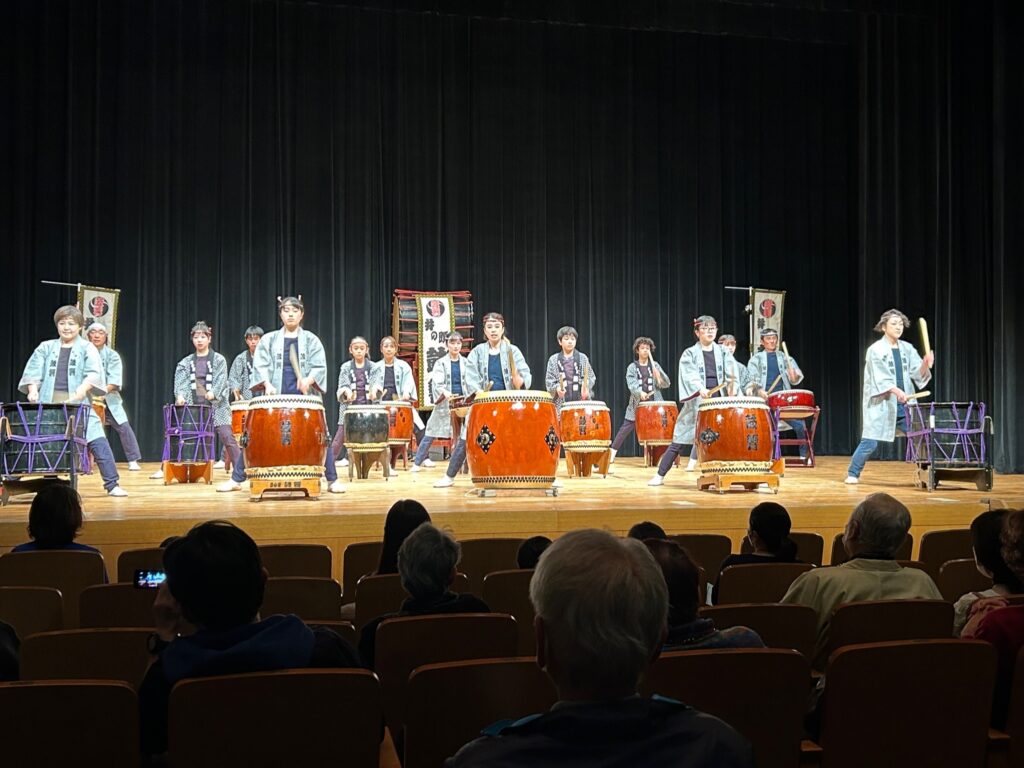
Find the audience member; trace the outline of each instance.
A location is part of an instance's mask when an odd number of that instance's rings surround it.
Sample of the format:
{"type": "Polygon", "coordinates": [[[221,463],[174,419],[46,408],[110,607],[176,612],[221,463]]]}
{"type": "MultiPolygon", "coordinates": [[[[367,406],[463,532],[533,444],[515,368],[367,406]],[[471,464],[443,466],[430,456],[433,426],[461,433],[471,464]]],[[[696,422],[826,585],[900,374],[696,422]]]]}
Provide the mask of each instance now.
{"type": "Polygon", "coordinates": [[[699,606],[703,602],[700,587],[699,567],[695,564],[685,549],[674,541],[649,539],[644,542],[660,567],[668,589],[669,604],[668,623],[668,634],[665,644],[665,650],[678,650],[726,648],[764,647],[764,643],[755,631],[745,626],[736,626],[722,630],[716,629],[712,619],[698,617],[699,606]]]}
{"type": "Polygon", "coordinates": [[[359,646],[364,663],[372,670],[375,662],[375,640],[377,628],[383,620],[392,617],[452,613],[487,613],[489,609],[485,602],[470,594],[456,594],[449,589],[456,576],[461,554],[460,546],[451,535],[425,521],[408,535],[398,551],[398,570],[403,588],[409,595],[398,612],[383,615],[372,620],[362,630],[359,646]]]}
{"type": "Polygon", "coordinates": [[[20,641],[14,629],[7,623],[0,621],[0,682],[7,681],[16,681],[19,677],[19,653],[20,641]]]}
{"type": "MultiPolygon", "coordinates": [[[[754,507],[750,512],[746,537],[753,549],[751,553],[730,554],[722,563],[721,570],[734,565],[769,563],[788,563],[801,562],[796,557],[796,545],[789,537],[791,522],[788,511],[780,504],[773,502],[762,502],[754,507]]],[[[718,589],[721,573],[718,573],[712,593],[712,603],[718,603],[718,589]]]]}
{"type": "Polygon", "coordinates": [[[360,667],[356,650],[333,631],[322,628],[311,629],[295,616],[276,615],[261,620],[259,616],[267,575],[256,544],[246,533],[227,521],[210,521],[194,526],[187,535],[171,543],[164,552],[165,582],[161,585],[154,606],[156,632],[150,636],[149,649],[155,657],[139,689],[141,744],[144,756],[161,753],[167,750],[167,708],[171,689],[180,679],[304,667],[360,667]],[[198,630],[190,636],[178,636],[184,619],[198,630]]]}
{"type": "Polygon", "coordinates": [[[954,605],[954,636],[959,636],[967,622],[971,608],[980,598],[1004,596],[1024,591],[1021,581],[1006,564],[1001,552],[1001,535],[1004,519],[1009,511],[1005,509],[993,509],[982,513],[972,521],[971,528],[972,544],[976,566],[979,572],[993,581],[992,588],[984,591],[967,593],[960,597],[954,605]]]}
{"type": "Polygon", "coordinates": [[[824,667],[829,624],[832,612],[840,604],[859,601],[910,598],[941,599],[941,594],[928,574],[919,569],[901,567],[895,560],[896,553],[904,541],[911,525],[911,516],[906,506],[888,494],[876,493],[868,496],[854,509],[846,525],[843,541],[851,560],[834,567],[814,569],[798,576],[780,602],[806,605],[814,608],[817,614],[817,634],[814,664],[819,670],[824,667]]]}
{"type": "Polygon", "coordinates": [[[552,543],[548,537],[537,535],[524,540],[518,549],[516,557],[516,564],[519,569],[535,569],[541,555],[552,543]]]}
{"type": "Polygon", "coordinates": [[[486,765],[490,768],[664,765],[682,768],[753,766],[750,745],[726,723],[677,702],[659,697],[645,698],[638,695],[639,684],[651,663],[658,657],[665,637],[669,594],[656,562],[641,542],[596,530],[569,532],[554,542],[542,556],[531,581],[530,596],[536,612],[537,662],[555,682],[559,700],[549,712],[493,726],[444,763],[449,768],[486,765]]]}
{"type": "Polygon", "coordinates": [[[377,567],[374,573],[378,575],[398,573],[398,555],[399,549],[407,537],[419,526],[423,523],[432,521],[429,515],[422,503],[412,499],[400,499],[393,504],[387,514],[384,527],[383,544],[377,567]]]}
{"type": "MultiPolygon", "coordinates": [[[[1005,726],[1009,706],[1014,667],[1018,653],[1024,645],[1024,605],[1010,605],[1004,596],[978,599],[971,607],[969,620],[962,633],[962,638],[985,640],[997,649],[998,663],[992,715],[992,724],[999,729],[1005,726]]],[[[1001,552],[1003,560],[1018,580],[1024,580],[1024,510],[1006,511],[1001,534],[1001,552]]]]}
{"type": "Polygon", "coordinates": [[[66,483],[61,482],[48,484],[36,493],[30,508],[28,530],[31,541],[14,547],[11,552],[22,552],[60,549],[86,551],[99,553],[98,549],[74,541],[83,526],[83,515],[81,498],[77,491],[66,483]]]}
{"type": "Polygon", "coordinates": [[[656,523],[649,521],[643,521],[632,526],[627,534],[627,538],[636,539],[642,541],[649,539],[667,539],[667,535],[663,528],[656,523]]]}

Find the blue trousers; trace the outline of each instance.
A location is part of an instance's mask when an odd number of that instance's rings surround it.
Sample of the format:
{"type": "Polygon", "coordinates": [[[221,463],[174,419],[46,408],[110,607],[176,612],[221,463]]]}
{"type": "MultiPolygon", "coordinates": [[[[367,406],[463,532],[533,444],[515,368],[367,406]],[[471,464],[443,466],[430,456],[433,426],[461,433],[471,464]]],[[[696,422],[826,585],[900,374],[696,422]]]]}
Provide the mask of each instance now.
{"type": "MultiPolygon", "coordinates": [[[[848,470],[848,475],[854,477],[859,477],[862,472],[867,461],[876,449],[879,441],[868,438],[862,438],[852,457],[848,470]]],[[[905,416],[897,420],[896,429],[906,431],[907,425],[905,416]]]]}
{"type": "Polygon", "coordinates": [[[102,479],[104,490],[109,491],[119,485],[119,474],[117,470],[111,447],[106,437],[102,437],[89,442],[88,446],[94,457],[102,479]]]}
{"type": "Polygon", "coordinates": [[[451,478],[455,478],[459,473],[466,458],[466,441],[460,438],[456,442],[451,455],[448,467],[446,471],[446,475],[451,478]]]}

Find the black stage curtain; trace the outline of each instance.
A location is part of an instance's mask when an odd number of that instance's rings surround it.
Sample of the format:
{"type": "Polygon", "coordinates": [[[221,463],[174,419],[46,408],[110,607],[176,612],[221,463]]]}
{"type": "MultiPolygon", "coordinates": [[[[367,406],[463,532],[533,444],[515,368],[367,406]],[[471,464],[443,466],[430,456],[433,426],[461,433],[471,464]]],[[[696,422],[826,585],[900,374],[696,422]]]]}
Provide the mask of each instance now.
{"type": "Polygon", "coordinates": [[[24,362],[39,339],[53,337],[52,311],[73,292],[39,284],[43,278],[122,288],[119,349],[126,362],[125,398],[147,459],[157,459],[175,362],[191,350],[188,329],[199,318],[216,327],[214,346],[231,360],[249,323],[276,328],[275,295],[301,293],[308,304],[305,323],[327,346],[332,388],[350,336],[389,333],[392,289],[472,290],[478,312],[502,311],[511,337],[523,348],[539,389],[558,326],[575,324],[600,380],[596,391],[620,420],[626,401],[624,374],[634,336],[651,334],[674,381],[679,353],[693,342],[691,318],[705,312],[746,343],[745,295],[724,291],[724,285],[757,285],[788,290],[785,337],[823,408],[818,452],[848,454],[859,438],[861,361],[879,313],[892,305],[928,318],[938,359],[932,388],[938,399],[984,399],[995,418],[997,469],[1024,471],[1024,444],[1012,385],[1022,374],[1020,287],[1022,114],[1021,9],[1011,0],[934,3],[794,2],[335,3],[259,0],[14,0],[3,5],[2,232],[6,300],[1,310],[0,399],[11,399],[24,362]]]}

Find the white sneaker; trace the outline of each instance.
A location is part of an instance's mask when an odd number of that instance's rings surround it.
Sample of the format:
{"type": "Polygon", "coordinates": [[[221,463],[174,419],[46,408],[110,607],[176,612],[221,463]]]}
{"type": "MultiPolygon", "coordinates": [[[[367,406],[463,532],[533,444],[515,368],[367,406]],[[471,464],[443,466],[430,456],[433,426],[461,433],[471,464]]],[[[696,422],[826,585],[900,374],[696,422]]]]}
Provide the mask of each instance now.
{"type": "Polygon", "coordinates": [[[149,479],[159,480],[164,478],[164,474],[162,469],[160,469],[150,475],[149,479]]]}
{"type": "Polygon", "coordinates": [[[556,477],[552,483],[552,487],[560,488],[563,487],[563,483],[561,479],[556,477]]]}
{"type": "Polygon", "coordinates": [[[612,464],[614,463],[617,452],[617,449],[610,449],[610,459],[609,463],[612,464]]]}
{"type": "Polygon", "coordinates": [[[847,484],[854,485],[859,483],[859,478],[851,475],[845,479],[844,483],[847,484]]]}
{"type": "Polygon", "coordinates": [[[445,475],[434,483],[433,487],[438,488],[444,488],[453,486],[455,483],[455,479],[446,475],[445,475]]]}
{"type": "Polygon", "coordinates": [[[349,462],[347,458],[344,458],[337,462],[337,466],[343,467],[347,467],[349,466],[349,462]]]}
{"type": "Polygon", "coordinates": [[[421,471],[421,466],[414,463],[410,468],[410,472],[417,473],[421,471]]]}
{"type": "Polygon", "coordinates": [[[107,496],[120,497],[124,497],[128,495],[128,493],[124,489],[119,486],[115,486],[107,492],[107,496]]]}
{"type": "Polygon", "coordinates": [[[648,481],[648,486],[662,486],[664,483],[664,477],[659,474],[658,473],[648,481]]]}
{"type": "Polygon", "coordinates": [[[128,461],[128,467],[129,471],[140,471],[141,467],[137,461],[128,461]]]}
{"type": "Polygon", "coordinates": [[[345,483],[341,479],[337,479],[331,483],[329,487],[329,491],[336,494],[345,493],[347,489],[345,483]]]}
{"type": "Polygon", "coordinates": [[[695,471],[697,464],[696,459],[691,458],[688,462],[686,467],[686,471],[691,472],[695,471]]]}
{"type": "Polygon", "coordinates": [[[241,484],[229,479],[217,485],[216,490],[218,492],[230,492],[242,489],[241,488],[241,484]]]}
{"type": "Polygon", "coordinates": [[[428,468],[431,468],[435,466],[435,462],[433,462],[430,458],[426,458],[422,463],[422,466],[424,466],[428,468]]]}
{"type": "Polygon", "coordinates": [[[222,460],[218,460],[213,464],[213,468],[216,469],[223,469],[225,466],[225,462],[222,460]]]}

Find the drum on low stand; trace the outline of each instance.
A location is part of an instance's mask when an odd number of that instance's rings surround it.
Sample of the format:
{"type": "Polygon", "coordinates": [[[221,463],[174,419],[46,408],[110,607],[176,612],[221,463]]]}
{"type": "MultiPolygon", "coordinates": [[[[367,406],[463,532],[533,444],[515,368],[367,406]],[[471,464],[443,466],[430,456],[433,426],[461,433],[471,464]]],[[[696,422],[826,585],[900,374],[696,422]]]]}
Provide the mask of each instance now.
{"type": "Polygon", "coordinates": [[[804,467],[815,467],[813,443],[821,408],[816,405],[814,393],[810,390],[798,389],[790,389],[770,393],[767,398],[767,403],[772,412],[776,454],[775,458],[781,457],[781,449],[786,446],[796,446],[807,451],[806,460],[798,456],[788,456],[784,458],[785,466],[804,467]],[[783,422],[795,419],[805,420],[805,435],[803,439],[781,437],[781,429],[785,426],[783,422]]]}
{"type": "Polygon", "coordinates": [[[166,486],[173,481],[180,483],[192,483],[203,479],[208,485],[211,481],[211,472],[214,459],[214,406],[206,404],[182,405],[168,404],[163,407],[165,441],[162,458],[163,481],[166,486]]]}
{"type": "Polygon", "coordinates": [[[560,441],[553,398],[548,392],[528,390],[502,390],[477,393],[468,417],[466,447],[473,485],[481,490],[502,489],[551,489],[558,463],[560,441]]]}
{"type": "Polygon", "coordinates": [[[278,394],[258,397],[250,399],[241,442],[244,454],[245,472],[250,481],[250,501],[259,501],[265,493],[284,493],[303,492],[307,498],[318,499],[320,494],[320,479],[324,472],[324,466],[330,438],[327,428],[324,406],[319,396],[278,394]]]}
{"type": "Polygon", "coordinates": [[[65,476],[73,487],[77,487],[77,475],[90,471],[86,433],[90,407],[88,403],[9,403],[3,405],[0,420],[0,455],[2,463],[2,492],[0,504],[6,505],[11,495],[34,491],[65,476]]]}
{"type": "Polygon", "coordinates": [[[704,490],[713,486],[721,493],[735,483],[753,491],[761,483],[766,483],[777,492],[778,474],[773,470],[778,468],[774,460],[773,433],[768,405],[761,398],[737,396],[704,399],[699,405],[695,436],[698,466],[701,474],[698,480],[698,488],[704,490]]]}
{"type": "Polygon", "coordinates": [[[408,401],[394,400],[386,402],[382,405],[387,409],[389,425],[388,442],[392,456],[400,452],[403,462],[403,467],[407,466],[407,457],[409,446],[413,436],[413,405],[408,401]]]}
{"type": "MultiPolygon", "coordinates": [[[[635,418],[637,438],[644,450],[645,458],[645,466],[656,466],[670,443],[671,444],[675,424],[678,417],[678,407],[676,402],[648,400],[637,403],[635,418]]],[[[676,457],[677,465],[680,458],[676,457]]]]}
{"type": "Polygon", "coordinates": [[[565,403],[562,408],[560,416],[560,435],[565,452],[567,469],[570,476],[590,477],[592,467],[596,464],[600,473],[606,477],[610,458],[611,434],[610,410],[604,402],[588,400],[565,403]]]}
{"type": "Polygon", "coordinates": [[[390,426],[390,417],[388,409],[384,405],[373,404],[369,405],[351,405],[344,411],[345,446],[349,454],[349,479],[353,479],[353,474],[360,479],[366,479],[373,464],[379,461],[382,465],[385,479],[389,478],[390,464],[390,448],[389,444],[390,426]]]}

